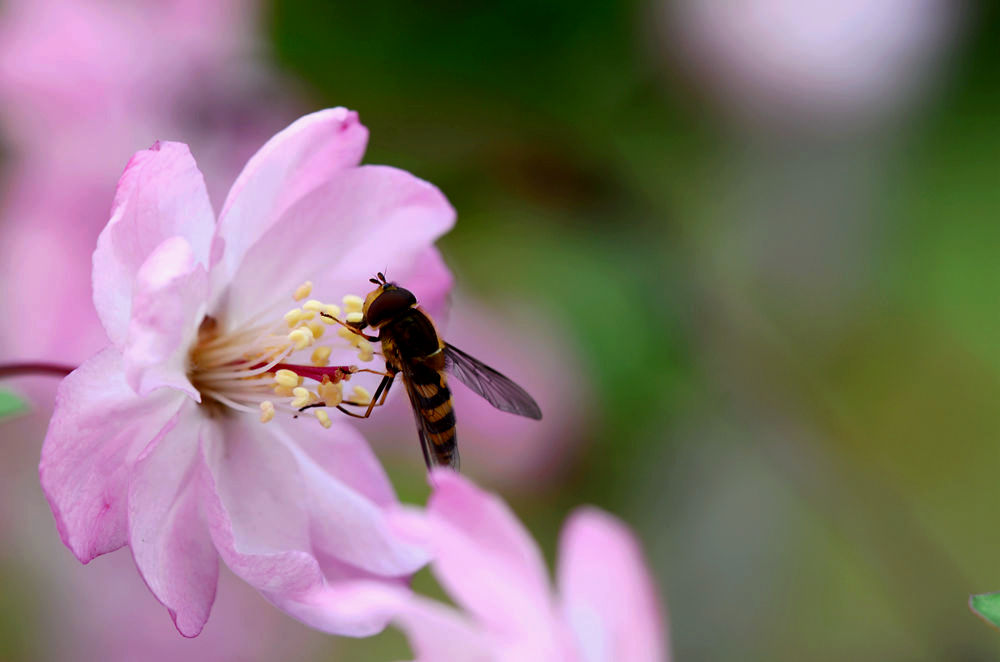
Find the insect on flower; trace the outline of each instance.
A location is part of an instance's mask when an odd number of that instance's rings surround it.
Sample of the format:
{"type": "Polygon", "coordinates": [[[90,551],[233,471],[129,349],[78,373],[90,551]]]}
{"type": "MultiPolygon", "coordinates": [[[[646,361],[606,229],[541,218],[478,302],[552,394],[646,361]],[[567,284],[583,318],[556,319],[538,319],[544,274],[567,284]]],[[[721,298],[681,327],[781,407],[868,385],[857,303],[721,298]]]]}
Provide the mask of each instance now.
{"type": "MultiPolygon", "coordinates": [[[[451,394],[445,372],[449,373],[500,410],[537,420],[543,418],[539,406],[526,391],[504,375],[442,340],[431,318],[421,310],[413,293],[386,279],[381,271],[370,281],[377,287],[366,295],[361,311],[348,312],[345,323],[323,311],[321,315],[340,323],[361,341],[380,342],[386,370],[363,415],[343,407],[358,404],[346,401],[336,406],[341,412],[357,418],[368,418],[375,407],[382,405],[397,374],[401,374],[413,409],[425,463],[429,468],[435,465],[459,467],[456,426],[451,394]],[[374,337],[363,332],[368,327],[378,329],[379,335],[374,337]]],[[[323,405],[312,404],[301,409],[323,405]]]]}

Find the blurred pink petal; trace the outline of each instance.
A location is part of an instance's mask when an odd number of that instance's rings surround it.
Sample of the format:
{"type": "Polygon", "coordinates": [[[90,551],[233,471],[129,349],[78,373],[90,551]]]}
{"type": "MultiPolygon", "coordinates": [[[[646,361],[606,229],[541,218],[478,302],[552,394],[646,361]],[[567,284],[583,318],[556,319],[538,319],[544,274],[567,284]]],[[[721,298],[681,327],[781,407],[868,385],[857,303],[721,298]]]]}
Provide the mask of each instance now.
{"type": "Polygon", "coordinates": [[[457,601],[483,621],[503,631],[529,627],[532,622],[548,618],[554,607],[550,600],[551,589],[543,558],[535,542],[502,500],[479,489],[452,471],[436,471],[431,475],[435,490],[428,504],[428,544],[435,560],[435,572],[444,586],[457,601]],[[475,570],[479,565],[489,566],[489,572],[475,570]]]}
{"type": "Polygon", "coordinates": [[[100,555],[117,549],[127,543],[126,491],[132,464],[145,445],[154,440],[169,423],[177,417],[185,396],[173,390],[161,390],[143,398],[138,397],[125,381],[121,356],[115,348],[108,348],[83,364],[60,384],[56,405],[43,448],[40,469],[41,484],[50,505],[64,543],[84,564],[100,555]]]}
{"type": "MultiPolygon", "coordinates": [[[[416,656],[414,662],[495,662],[499,660],[497,648],[486,633],[469,617],[447,606],[414,595],[398,597],[397,604],[391,607],[396,613],[394,621],[406,634],[416,656]]],[[[530,658],[521,658],[523,662],[530,662],[530,658]]]]}
{"type": "Polygon", "coordinates": [[[94,304],[111,341],[120,347],[125,343],[132,309],[132,300],[136,276],[142,264],[164,240],[177,236],[185,238],[192,249],[194,262],[208,267],[210,246],[215,224],[203,178],[194,161],[187,146],[179,143],[158,143],[149,149],[137,152],[127,166],[119,183],[110,220],[98,239],[93,272],[94,304]]]}
{"type": "Polygon", "coordinates": [[[665,658],[663,615],[660,611],[653,581],[646,566],[639,544],[623,523],[602,511],[591,508],[580,508],[573,513],[564,526],[561,536],[557,580],[564,615],[586,654],[586,660],[628,660],[636,662],[657,662],[665,658]]]}
{"type": "MultiPolygon", "coordinates": [[[[318,126],[306,118],[257,154],[241,194],[271,190],[270,204],[258,197],[266,209],[240,207],[241,193],[230,196],[225,225],[233,237],[263,232],[249,248],[216,235],[204,183],[185,146],[167,143],[138,154],[123,175],[111,221],[101,236],[94,263],[95,296],[113,339],[124,325],[125,365],[115,349],[89,372],[86,384],[77,373],[67,379],[45,444],[42,477],[67,543],[85,559],[123,544],[121,505],[123,486],[129,481],[129,522],[135,560],[152,591],[168,607],[182,635],[195,636],[206,622],[215,589],[215,554],[270,601],[313,626],[334,633],[363,636],[384,628],[384,619],[326,610],[342,583],[365,578],[395,586],[427,561],[425,551],[396,537],[384,515],[396,502],[390,484],[352,427],[310,414],[311,430],[291,421],[299,412],[301,395],[275,387],[278,368],[316,389],[322,377],[342,378],[336,367],[325,368],[310,357],[313,344],[324,335],[314,309],[284,316],[299,285],[312,280],[318,297],[338,296],[329,284],[355,281],[355,272],[371,274],[373,259],[389,256],[404,274],[453,223],[454,211],[435,188],[404,172],[380,166],[326,168],[325,156],[288,154],[298,127],[318,126]],[[91,506],[69,520],[59,516],[73,501],[54,481],[62,479],[86,484],[117,507],[111,517],[91,506]],[[106,399],[122,399],[121,416],[91,422],[88,416],[98,370],[102,379],[113,386],[106,399]],[[95,431],[87,450],[95,456],[108,455],[99,473],[84,473],[91,465],[74,466],[74,429],[90,423],[95,431]],[[156,410],[132,421],[128,407],[137,403],[171,404],[170,419],[156,410]],[[331,452],[296,439],[302,435],[348,445],[331,452]],[[92,543],[86,536],[96,522],[109,531],[92,543]],[[330,261],[327,247],[332,246],[350,258],[330,261]],[[177,410],[184,392],[200,402],[177,410]],[[297,200],[304,182],[313,182],[312,192],[297,200]],[[127,373],[137,391],[121,390],[127,373]],[[108,449],[99,447],[104,436],[116,442],[108,449]],[[219,296],[207,296],[209,280],[219,296]],[[237,251],[238,259],[225,258],[229,249],[237,251]],[[115,436],[123,426],[131,437],[115,436]]],[[[326,343],[353,349],[352,343],[331,332],[326,343]]],[[[347,111],[324,111],[310,117],[355,117],[347,111]]]]}
{"type": "MultiPolygon", "coordinates": [[[[0,331],[0,352],[8,356],[57,359],[77,364],[103,347],[105,336],[95,321],[90,285],[91,257],[96,237],[106,223],[111,197],[107,181],[121,173],[122,164],[137,148],[151,144],[156,138],[184,136],[196,149],[211,192],[222,194],[259,144],[294,117],[295,99],[259,57],[257,26],[259,3],[234,0],[207,3],[188,0],[131,3],[64,0],[9,0],[0,8],[0,94],[4,140],[4,185],[0,224],[0,259],[12,277],[3,280],[0,304],[6,317],[21,317],[36,310],[57,311],[62,323],[5,325],[0,331]],[[151,43],[172,45],[169,49],[148,48],[151,43]]],[[[39,403],[51,397],[52,388],[39,391],[39,403]]]]}
{"type": "Polygon", "coordinates": [[[535,543],[499,497],[484,492],[464,478],[447,469],[437,469],[430,476],[434,491],[426,513],[402,509],[393,519],[401,534],[425,542],[433,552],[432,569],[444,588],[466,614],[416,596],[386,597],[382,608],[395,610],[394,621],[407,632],[420,661],[453,660],[600,662],[659,662],[668,659],[662,616],[655,589],[635,539],[618,520],[593,508],[577,511],[566,524],[559,556],[559,596],[552,592],[535,543]],[[428,636],[420,623],[433,619],[472,647],[467,656],[428,636]]]}
{"type": "MultiPolygon", "coordinates": [[[[180,633],[189,638],[198,635],[207,620],[215,597],[218,574],[218,557],[207,530],[200,520],[197,484],[199,475],[198,437],[204,422],[193,411],[185,411],[177,418],[174,427],[164,430],[160,438],[154,440],[138,459],[132,472],[128,492],[129,514],[129,544],[138,569],[150,590],[169,611],[180,633]]],[[[197,405],[189,401],[182,406],[187,410],[193,410],[197,405]]]]}

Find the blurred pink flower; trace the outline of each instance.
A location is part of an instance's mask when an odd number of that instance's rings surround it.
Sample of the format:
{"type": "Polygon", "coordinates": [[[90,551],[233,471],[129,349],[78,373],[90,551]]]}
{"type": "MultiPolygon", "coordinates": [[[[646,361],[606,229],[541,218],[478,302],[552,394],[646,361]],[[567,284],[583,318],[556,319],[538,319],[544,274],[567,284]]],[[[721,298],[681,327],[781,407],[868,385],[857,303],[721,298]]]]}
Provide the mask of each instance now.
{"type": "Polygon", "coordinates": [[[169,0],[122,3],[72,0],[9,0],[0,15],[0,91],[9,138],[13,145],[30,151],[43,142],[62,145],[63,162],[82,171],[93,166],[89,158],[97,148],[112,153],[144,139],[143,126],[155,123],[178,107],[177,97],[191,94],[190,84],[247,47],[256,14],[256,3],[236,0],[205,3],[192,0],[169,0]]]}
{"type": "Polygon", "coordinates": [[[355,113],[339,108],[307,115],[271,139],[249,162],[233,186],[216,224],[203,180],[185,144],[159,143],[133,157],[121,178],[109,223],[100,236],[94,256],[94,304],[111,344],[63,380],[42,452],[41,481],[64,542],[83,563],[127,544],[148,587],[167,608],[181,634],[194,637],[202,630],[214,599],[220,555],[231,570],[288,613],[311,626],[337,634],[368,635],[385,626],[377,618],[341,619],[325,607],[337,601],[343,580],[372,577],[398,583],[427,560],[423,550],[398,540],[385,523],[384,509],[396,503],[391,485],[363,439],[351,426],[316,415],[330,435],[323,435],[316,421],[279,416],[265,426],[268,402],[277,412],[295,414],[298,395],[283,394],[267,373],[283,367],[311,380],[332,371],[308,356],[323,327],[283,317],[300,285],[311,280],[318,294],[341,294],[366,280],[375,264],[391,264],[396,278],[424,297],[440,297],[441,282],[408,282],[415,266],[441,260],[431,244],[453,224],[454,212],[438,189],[402,171],[382,166],[358,166],[368,138],[355,113]]]}
{"type": "MultiPolygon", "coordinates": [[[[454,297],[446,318],[436,320],[447,341],[503,373],[525,388],[541,406],[544,417],[538,421],[499,411],[478,395],[456,382],[452,389],[458,426],[458,440],[463,459],[463,472],[494,486],[502,486],[523,491],[544,491],[571,465],[575,452],[582,447],[588,427],[593,425],[592,396],[577,357],[565,341],[566,335],[554,321],[546,318],[545,311],[528,307],[521,301],[515,305],[496,302],[488,306],[470,297],[459,295],[454,297]]],[[[421,457],[416,432],[405,394],[389,395],[391,403],[367,421],[360,422],[360,428],[377,449],[391,449],[393,453],[411,460],[421,457]]]]}
{"type": "Polygon", "coordinates": [[[382,586],[355,586],[351,608],[385,614],[394,613],[394,620],[407,634],[419,662],[660,662],[668,658],[662,610],[637,541],[623,524],[605,512],[585,507],[573,513],[562,530],[557,571],[557,590],[554,595],[541,553],[529,534],[502,501],[449,470],[436,470],[430,478],[435,488],[426,513],[402,512],[392,519],[400,533],[432,550],[434,575],[463,612],[416,595],[382,586]]]}
{"type": "Polygon", "coordinates": [[[705,84],[722,97],[726,108],[741,116],[758,119],[797,120],[821,123],[860,120],[879,116],[910,100],[916,90],[924,86],[955,26],[962,4],[951,0],[847,0],[820,2],[797,0],[680,0],[662,3],[668,27],[664,42],[677,49],[698,76],[697,82],[705,84]]]}
{"type": "MultiPolygon", "coordinates": [[[[156,138],[181,136],[195,147],[211,193],[222,195],[246,160],[264,140],[301,113],[292,111],[294,95],[281,90],[254,56],[257,3],[243,0],[135,2],[60,0],[13,0],[0,4],[0,130],[4,145],[3,184],[0,190],[0,262],[6,266],[0,285],[0,311],[3,317],[35,320],[57,316],[67,324],[11,324],[0,327],[0,353],[21,359],[47,357],[77,363],[100,349],[103,336],[91,305],[90,264],[94,242],[106,221],[111,199],[107,182],[121,174],[121,165],[139,146],[150,145],[156,138]]],[[[37,400],[44,403],[52,394],[42,383],[37,400]]]]}

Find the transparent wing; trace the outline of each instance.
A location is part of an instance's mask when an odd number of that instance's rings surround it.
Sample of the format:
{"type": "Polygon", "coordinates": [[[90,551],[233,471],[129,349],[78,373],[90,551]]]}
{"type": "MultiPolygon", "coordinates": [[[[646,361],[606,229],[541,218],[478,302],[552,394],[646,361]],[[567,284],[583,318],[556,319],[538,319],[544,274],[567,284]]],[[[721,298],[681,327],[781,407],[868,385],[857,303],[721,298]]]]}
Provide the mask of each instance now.
{"type": "Polygon", "coordinates": [[[504,375],[451,345],[446,343],[445,347],[446,369],[468,387],[500,410],[537,420],[542,419],[542,413],[538,405],[526,391],[504,375]]]}

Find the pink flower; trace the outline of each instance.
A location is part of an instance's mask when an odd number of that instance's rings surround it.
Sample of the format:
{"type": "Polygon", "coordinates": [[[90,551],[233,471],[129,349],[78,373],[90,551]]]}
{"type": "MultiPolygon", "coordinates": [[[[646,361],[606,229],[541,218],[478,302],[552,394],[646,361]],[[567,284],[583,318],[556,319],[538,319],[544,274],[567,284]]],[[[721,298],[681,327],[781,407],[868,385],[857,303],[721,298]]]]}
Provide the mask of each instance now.
{"type": "Polygon", "coordinates": [[[554,595],[540,550],[502,500],[483,491],[450,470],[436,470],[430,479],[436,486],[426,513],[400,513],[393,521],[401,532],[432,550],[434,575],[463,612],[421,597],[382,586],[355,586],[354,609],[394,615],[395,622],[406,632],[419,662],[659,662],[667,659],[663,614],[637,542],[621,522],[598,509],[582,508],[573,513],[562,531],[557,572],[557,590],[554,595]]]}
{"type": "MultiPolygon", "coordinates": [[[[162,137],[184,136],[195,147],[213,199],[218,204],[236,174],[263,141],[296,117],[294,94],[276,92],[275,78],[253,54],[261,50],[252,42],[258,3],[233,0],[207,3],[193,0],[164,0],[160,2],[80,2],[76,0],[11,0],[0,5],[0,96],[4,150],[3,192],[0,196],[0,262],[5,268],[0,283],[0,317],[42,321],[53,308],[73,324],[8,324],[0,327],[0,354],[10,361],[45,357],[76,364],[97,351],[106,339],[91,305],[90,268],[94,243],[106,220],[112,192],[107,182],[121,173],[121,166],[136,149],[162,137]],[[147,48],[149,43],[170,44],[171,48],[147,48]]],[[[51,379],[30,388],[39,407],[52,398],[51,379]]]]}
{"type": "Polygon", "coordinates": [[[341,618],[326,607],[339,601],[341,582],[364,577],[397,584],[427,560],[422,549],[399,540],[388,527],[384,510],[396,503],[391,485],[365,442],[353,428],[319,408],[293,421],[301,403],[341,398],[340,372],[327,366],[327,349],[351,346],[315,312],[337,313],[334,305],[306,299],[311,291],[328,299],[364,285],[372,271],[388,265],[394,277],[425,298],[441,297],[442,280],[410,282],[411,275],[441,261],[431,243],[453,225],[454,212],[438,189],[402,171],[382,166],[358,166],[368,138],[355,113],[339,108],[307,115],[271,139],[249,162],[232,187],[216,223],[202,177],[185,144],[159,143],[133,157],[120,180],[109,224],[100,235],[93,261],[94,304],[111,344],[62,381],[42,453],[40,477],[64,543],[83,563],[128,544],[143,579],[185,636],[197,636],[207,620],[215,594],[219,557],[240,577],[289,614],[314,627],[337,634],[368,635],[385,626],[379,618],[341,618]]]}

